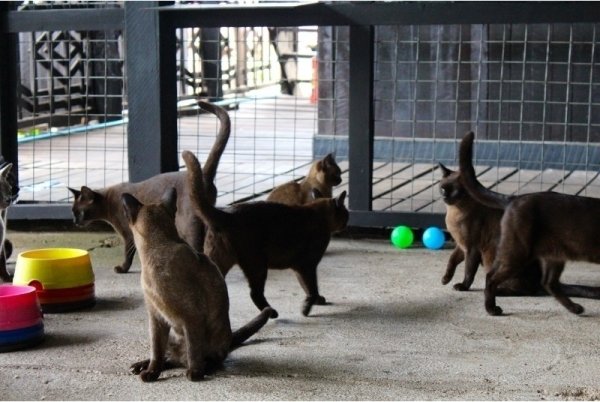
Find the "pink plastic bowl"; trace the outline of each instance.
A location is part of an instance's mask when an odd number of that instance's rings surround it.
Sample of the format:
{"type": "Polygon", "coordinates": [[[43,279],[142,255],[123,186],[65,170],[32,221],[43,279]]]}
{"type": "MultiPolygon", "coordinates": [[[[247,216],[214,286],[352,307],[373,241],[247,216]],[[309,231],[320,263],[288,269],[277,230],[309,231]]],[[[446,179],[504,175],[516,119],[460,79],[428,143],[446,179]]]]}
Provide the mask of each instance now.
{"type": "Polygon", "coordinates": [[[43,318],[35,287],[30,286],[0,285],[0,331],[5,331],[25,328],[34,326],[42,322],[43,318]]]}

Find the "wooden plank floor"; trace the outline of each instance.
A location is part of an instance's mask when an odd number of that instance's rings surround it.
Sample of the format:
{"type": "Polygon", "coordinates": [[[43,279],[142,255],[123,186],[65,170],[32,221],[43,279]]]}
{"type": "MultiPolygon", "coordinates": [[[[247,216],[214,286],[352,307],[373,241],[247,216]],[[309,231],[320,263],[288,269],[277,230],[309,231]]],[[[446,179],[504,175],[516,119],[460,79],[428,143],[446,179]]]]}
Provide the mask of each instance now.
{"type": "MultiPolygon", "coordinates": [[[[232,134],[219,166],[216,182],[219,191],[218,206],[242,200],[263,200],[272,188],[291,180],[300,180],[307,173],[312,162],[312,143],[316,127],[317,115],[315,105],[297,98],[280,96],[258,101],[253,100],[240,102],[237,109],[231,110],[232,134]]],[[[83,133],[27,142],[19,145],[21,202],[71,202],[67,186],[78,188],[82,185],[99,188],[127,180],[127,126],[123,125],[96,129],[83,133]]],[[[440,198],[438,188],[441,173],[435,162],[418,164],[375,161],[373,167],[373,211],[388,211],[445,213],[445,207],[440,198]]],[[[478,166],[476,170],[482,183],[493,190],[508,194],[516,194],[546,190],[600,197],[600,176],[595,172],[552,170],[536,171],[505,167],[478,166]]],[[[200,114],[179,119],[179,148],[192,150],[204,162],[213,143],[219,123],[212,114],[200,114]]],[[[335,189],[335,194],[348,189],[348,161],[338,161],[343,172],[343,183],[335,189]]]]}

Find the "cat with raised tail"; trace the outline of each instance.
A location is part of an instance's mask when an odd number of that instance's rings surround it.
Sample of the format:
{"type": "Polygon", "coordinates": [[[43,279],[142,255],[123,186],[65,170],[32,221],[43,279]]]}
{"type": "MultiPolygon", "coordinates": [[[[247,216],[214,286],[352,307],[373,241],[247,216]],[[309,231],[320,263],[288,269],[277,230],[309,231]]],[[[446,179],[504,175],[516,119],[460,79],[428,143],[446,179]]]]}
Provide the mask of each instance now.
{"type": "MultiPolygon", "coordinates": [[[[224,276],[237,263],[249,282],[251,299],[260,310],[270,306],[264,295],[265,285],[268,269],[281,269],[292,268],[306,294],[302,310],[306,317],[314,304],[325,304],[325,298],[319,294],[317,279],[317,267],[329,243],[331,234],[345,228],[348,220],[349,214],[344,204],[346,191],[336,198],[322,198],[301,206],[292,206],[271,202],[256,202],[236,204],[224,210],[214,207],[205,195],[202,169],[194,154],[185,150],[182,155],[188,170],[189,192],[194,210],[207,226],[204,250],[208,257],[214,261],[224,276]]],[[[278,314],[274,309],[270,317],[277,318],[278,314]]]]}
{"type": "Polygon", "coordinates": [[[225,280],[215,264],[205,255],[194,250],[180,238],[174,223],[177,202],[176,189],[169,189],[160,203],[144,205],[131,194],[125,193],[121,197],[126,218],[130,226],[141,261],[141,282],[149,320],[151,347],[151,358],[132,364],[131,371],[139,375],[144,382],[155,381],[164,369],[181,366],[186,367],[188,380],[197,381],[220,366],[230,351],[254,334],[267,322],[272,312],[269,307],[264,308],[258,316],[237,331],[232,332],[229,317],[229,300],[225,280]]]}
{"type": "MultiPolygon", "coordinates": [[[[463,261],[465,262],[463,281],[455,284],[454,289],[461,291],[469,290],[479,266],[481,263],[486,273],[490,271],[496,255],[496,250],[500,236],[500,224],[504,211],[501,207],[508,198],[504,195],[487,189],[485,191],[498,200],[498,207],[492,207],[485,205],[473,198],[467,190],[464,183],[465,179],[463,170],[454,171],[441,164],[440,165],[443,176],[440,182],[440,192],[446,205],[446,227],[457,244],[449,259],[446,271],[442,279],[442,284],[447,284],[452,278],[458,265],[463,261]]],[[[533,259],[519,274],[503,282],[497,289],[497,296],[523,296],[546,295],[547,293],[541,283],[542,273],[539,261],[533,259]]],[[[561,284],[564,293],[572,297],[600,299],[600,287],[594,287],[579,285],[561,284]]],[[[461,152],[459,164],[468,171],[473,171],[473,165],[468,152],[461,152]]],[[[461,143],[472,142],[473,138],[472,133],[465,136],[461,143]]]]}
{"type": "MultiPolygon", "coordinates": [[[[131,193],[143,203],[155,203],[159,201],[167,188],[175,188],[179,194],[176,218],[176,225],[179,235],[195,249],[201,252],[203,247],[205,231],[202,221],[196,217],[189,203],[189,198],[187,194],[186,171],[180,171],[160,174],[138,183],[122,183],[106,188],[98,190],[93,190],[86,186],[82,186],[80,190],[69,188],[74,197],[72,208],[75,225],[83,226],[95,221],[103,221],[109,223],[122,238],[125,246],[124,259],[122,263],[113,268],[117,273],[125,273],[129,270],[136,250],[133,240],[133,236],[124,215],[120,198],[123,193],[131,193]]],[[[198,105],[202,108],[217,116],[220,122],[220,127],[214,144],[208,156],[204,173],[206,185],[207,198],[213,205],[216,201],[217,192],[214,182],[219,162],[230,136],[231,124],[227,111],[222,107],[198,100],[198,105]]]]}
{"type": "Polygon", "coordinates": [[[306,177],[299,182],[293,181],[283,184],[273,189],[266,199],[267,201],[278,202],[290,205],[302,205],[311,202],[317,198],[332,198],[332,189],[341,183],[341,169],[337,164],[332,152],[320,160],[313,163],[306,177]]]}
{"type": "Polygon", "coordinates": [[[483,205],[504,211],[500,223],[500,235],[492,268],[486,277],[485,296],[485,309],[491,315],[501,315],[503,310],[495,304],[499,286],[511,278],[523,275],[538,263],[541,269],[542,287],[572,313],[580,314],[584,311],[583,307],[571,300],[560,280],[566,261],[585,261],[600,263],[600,229],[594,220],[600,218],[600,199],[549,192],[539,192],[513,196],[501,195],[486,188],[477,180],[472,162],[474,133],[470,133],[461,141],[459,162],[465,188],[472,197],[483,205]]]}

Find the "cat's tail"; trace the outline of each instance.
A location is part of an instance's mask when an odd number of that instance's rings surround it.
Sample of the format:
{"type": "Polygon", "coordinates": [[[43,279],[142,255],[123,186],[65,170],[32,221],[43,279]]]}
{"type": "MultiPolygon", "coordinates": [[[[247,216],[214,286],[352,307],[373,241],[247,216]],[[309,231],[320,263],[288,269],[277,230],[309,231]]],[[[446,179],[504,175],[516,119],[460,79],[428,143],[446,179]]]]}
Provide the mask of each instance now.
{"type": "Polygon", "coordinates": [[[208,198],[212,205],[215,205],[217,196],[217,190],[214,184],[218,166],[220,159],[226,147],[231,131],[231,121],[228,113],[223,107],[199,100],[197,105],[201,108],[213,114],[219,119],[220,125],[217,136],[204,165],[203,174],[206,190],[208,198]]]}
{"type": "Polygon", "coordinates": [[[496,209],[505,209],[506,207],[514,197],[495,192],[488,189],[477,180],[474,168],[472,163],[473,157],[473,149],[474,133],[470,132],[463,137],[460,144],[459,153],[459,159],[460,175],[464,185],[468,192],[475,200],[488,207],[496,209]]]}
{"type": "Polygon", "coordinates": [[[195,155],[191,152],[186,150],[182,152],[182,157],[186,164],[187,170],[187,184],[189,187],[189,195],[196,215],[207,225],[213,227],[218,227],[227,224],[229,214],[215,207],[207,194],[206,187],[207,184],[204,180],[203,172],[199,162],[195,155]]]}
{"type": "Polygon", "coordinates": [[[269,319],[273,311],[272,307],[265,307],[257,316],[245,325],[232,333],[231,350],[239,346],[263,327],[269,319]]]}
{"type": "Polygon", "coordinates": [[[565,284],[561,284],[561,288],[565,295],[569,297],[576,297],[592,299],[600,299],[600,287],[596,287],[580,285],[565,284]]]}

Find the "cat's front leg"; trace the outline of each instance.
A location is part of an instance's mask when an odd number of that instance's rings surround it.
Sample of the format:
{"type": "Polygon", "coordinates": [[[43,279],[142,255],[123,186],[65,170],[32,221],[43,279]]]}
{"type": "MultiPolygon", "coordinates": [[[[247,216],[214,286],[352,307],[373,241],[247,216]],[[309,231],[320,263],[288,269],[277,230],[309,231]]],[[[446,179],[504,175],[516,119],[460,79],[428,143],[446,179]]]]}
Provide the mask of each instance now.
{"type": "Polygon", "coordinates": [[[304,301],[302,309],[302,313],[304,316],[308,316],[311,310],[313,305],[325,305],[326,301],[324,297],[319,294],[317,281],[316,266],[309,266],[311,267],[294,270],[298,279],[307,296],[304,301]]]}
{"type": "Polygon", "coordinates": [[[481,254],[478,249],[473,248],[469,248],[466,255],[465,270],[463,281],[462,283],[457,283],[454,285],[454,289],[460,291],[468,291],[470,288],[473,282],[479,266],[481,262],[481,254]]]}
{"type": "Polygon", "coordinates": [[[7,267],[6,258],[4,255],[4,253],[0,253],[0,278],[5,282],[12,282],[13,278],[13,276],[8,273],[7,267]]]}
{"type": "Polygon", "coordinates": [[[458,246],[456,246],[451,255],[448,261],[447,265],[446,270],[443,277],[441,282],[444,285],[448,284],[452,279],[455,273],[457,266],[465,259],[465,255],[463,250],[458,246]]]}
{"type": "Polygon", "coordinates": [[[114,271],[118,273],[127,273],[131,267],[136,250],[135,244],[132,237],[128,239],[125,239],[125,245],[124,260],[122,264],[114,267],[114,271]]]}
{"type": "Polygon", "coordinates": [[[170,327],[158,314],[157,312],[149,310],[149,319],[151,343],[151,358],[146,368],[142,369],[139,375],[143,382],[152,382],[157,380],[164,367],[163,368],[168,343],[170,327]]]}

